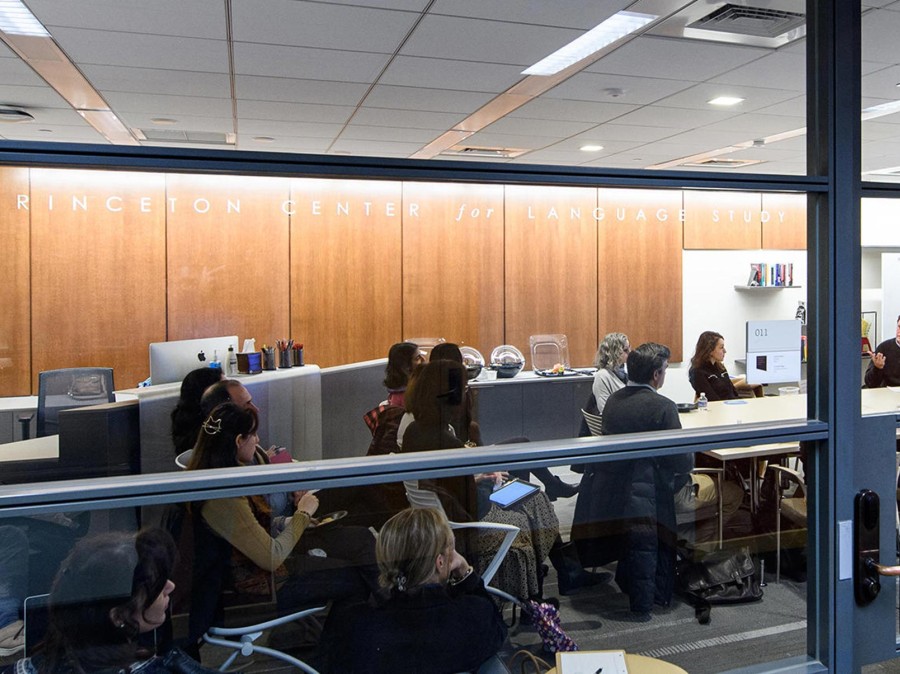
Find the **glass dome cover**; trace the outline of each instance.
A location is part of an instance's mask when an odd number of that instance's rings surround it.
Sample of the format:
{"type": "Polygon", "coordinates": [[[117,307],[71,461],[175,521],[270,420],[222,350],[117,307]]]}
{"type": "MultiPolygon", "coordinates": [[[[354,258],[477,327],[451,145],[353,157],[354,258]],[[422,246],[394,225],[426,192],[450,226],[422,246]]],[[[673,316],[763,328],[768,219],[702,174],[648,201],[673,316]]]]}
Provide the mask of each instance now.
{"type": "Polygon", "coordinates": [[[515,346],[509,345],[502,345],[495,348],[491,354],[491,368],[497,371],[498,378],[510,378],[515,376],[524,368],[525,360],[523,354],[515,346]]]}

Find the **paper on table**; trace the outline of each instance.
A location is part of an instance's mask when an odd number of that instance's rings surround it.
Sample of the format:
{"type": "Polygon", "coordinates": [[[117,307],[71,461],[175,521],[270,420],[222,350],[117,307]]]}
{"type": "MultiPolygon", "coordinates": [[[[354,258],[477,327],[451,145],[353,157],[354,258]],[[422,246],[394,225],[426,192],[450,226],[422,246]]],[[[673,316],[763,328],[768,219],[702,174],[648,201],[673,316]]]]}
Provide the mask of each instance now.
{"type": "Polygon", "coordinates": [[[624,650],[610,650],[608,651],[594,651],[560,652],[556,653],[556,667],[558,674],[627,674],[627,669],[624,650]]]}
{"type": "Polygon", "coordinates": [[[887,389],[894,392],[900,392],[900,387],[896,386],[888,386],[887,389]]]}

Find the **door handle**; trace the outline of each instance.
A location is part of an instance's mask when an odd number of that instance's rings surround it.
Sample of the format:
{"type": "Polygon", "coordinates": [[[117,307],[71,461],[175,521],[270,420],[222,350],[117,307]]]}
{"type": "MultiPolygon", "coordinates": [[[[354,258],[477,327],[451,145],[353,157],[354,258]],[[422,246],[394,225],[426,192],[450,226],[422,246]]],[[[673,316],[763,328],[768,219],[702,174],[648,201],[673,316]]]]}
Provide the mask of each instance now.
{"type": "Polygon", "coordinates": [[[854,555],[855,559],[854,590],[857,605],[866,606],[876,599],[881,589],[880,576],[896,577],[900,575],[900,566],[886,566],[878,563],[880,552],[880,500],[878,494],[868,489],[863,489],[856,495],[854,505],[854,555]]]}

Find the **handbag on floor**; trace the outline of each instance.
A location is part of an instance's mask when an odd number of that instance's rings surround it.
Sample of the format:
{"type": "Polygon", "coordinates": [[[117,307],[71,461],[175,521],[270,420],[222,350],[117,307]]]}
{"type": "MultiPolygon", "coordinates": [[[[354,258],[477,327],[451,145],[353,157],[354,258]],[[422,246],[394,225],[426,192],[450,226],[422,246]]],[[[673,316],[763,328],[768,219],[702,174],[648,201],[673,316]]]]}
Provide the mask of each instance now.
{"type": "Polygon", "coordinates": [[[686,555],[676,566],[677,588],[687,601],[695,607],[699,623],[704,624],[709,623],[709,608],[713,605],[752,602],[762,600],[763,594],[754,562],[747,546],[736,550],[720,550],[702,555],[686,555]]]}
{"type": "Polygon", "coordinates": [[[558,608],[550,603],[542,603],[532,600],[523,603],[522,610],[528,614],[542,641],[544,651],[550,653],[573,651],[578,650],[578,646],[562,627],[558,608]]]}

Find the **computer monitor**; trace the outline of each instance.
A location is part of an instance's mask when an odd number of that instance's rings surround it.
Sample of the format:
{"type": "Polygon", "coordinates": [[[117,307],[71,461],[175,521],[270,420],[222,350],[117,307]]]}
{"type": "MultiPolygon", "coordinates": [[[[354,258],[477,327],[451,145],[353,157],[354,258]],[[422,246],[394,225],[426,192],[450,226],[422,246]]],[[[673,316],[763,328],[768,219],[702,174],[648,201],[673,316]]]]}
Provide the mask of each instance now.
{"type": "Polygon", "coordinates": [[[238,336],[214,337],[154,343],[149,344],[150,376],[152,385],[174,382],[181,382],[189,372],[200,367],[208,366],[216,354],[224,368],[229,345],[238,351],[238,336]]]}

